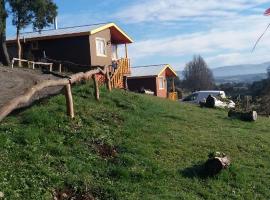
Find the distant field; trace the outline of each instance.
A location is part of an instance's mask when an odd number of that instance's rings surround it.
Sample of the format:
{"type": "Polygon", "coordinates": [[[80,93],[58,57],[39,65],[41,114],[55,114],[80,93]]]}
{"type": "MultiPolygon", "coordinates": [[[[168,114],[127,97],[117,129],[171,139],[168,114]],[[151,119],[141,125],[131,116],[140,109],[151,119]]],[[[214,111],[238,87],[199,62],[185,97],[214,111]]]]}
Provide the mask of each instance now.
{"type": "Polygon", "coordinates": [[[270,199],[270,118],[261,118],[255,123],[248,123],[237,120],[228,119],[226,111],[209,109],[204,109],[191,105],[116,90],[111,93],[107,93],[106,89],[102,89],[100,102],[95,102],[91,83],[83,86],[78,86],[74,89],[76,118],[71,122],[65,114],[65,99],[62,95],[41,102],[29,109],[7,118],[0,126],[0,191],[4,193],[6,199],[46,199],[51,200],[53,195],[77,199],[152,199],[156,200],[173,199],[262,199],[270,199]],[[200,165],[207,159],[207,154],[212,151],[221,151],[226,153],[232,158],[232,166],[215,178],[203,178],[198,170],[200,165]]]}

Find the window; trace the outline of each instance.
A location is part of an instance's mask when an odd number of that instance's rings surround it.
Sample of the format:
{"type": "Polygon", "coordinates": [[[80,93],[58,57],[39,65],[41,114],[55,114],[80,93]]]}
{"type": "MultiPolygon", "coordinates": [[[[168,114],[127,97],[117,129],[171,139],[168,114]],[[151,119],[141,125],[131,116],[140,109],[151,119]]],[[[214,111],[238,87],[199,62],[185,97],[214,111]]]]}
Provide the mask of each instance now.
{"type": "Polygon", "coordinates": [[[188,101],[186,102],[193,101],[197,100],[198,96],[198,93],[193,93],[195,94],[192,94],[186,97],[186,99],[185,97],[183,101],[188,101]]]}
{"type": "Polygon", "coordinates": [[[159,85],[159,89],[165,89],[164,84],[165,86],[165,83],[164,78],[160,78],[158,79],[159,85]]]}
{"type": "Polygon", "coordinates": [[[97,56],[104,56],[102,57],[106,56],[106,43],[105,39],[101,38],[96,38],[96,46],[97,56]]]}

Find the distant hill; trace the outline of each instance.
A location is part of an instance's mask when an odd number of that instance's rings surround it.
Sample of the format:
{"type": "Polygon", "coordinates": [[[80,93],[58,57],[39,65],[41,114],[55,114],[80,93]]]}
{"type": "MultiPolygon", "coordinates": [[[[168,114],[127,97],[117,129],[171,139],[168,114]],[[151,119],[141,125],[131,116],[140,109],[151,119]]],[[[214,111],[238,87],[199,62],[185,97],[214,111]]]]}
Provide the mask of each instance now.
{"type": "Polygon", "coordinates": [[[213,73],[215,77],[224,77],[242,75],[260,74],[264,74],[267,72],[267,68],[270,67],[270,62],[265,62],[267,63],[257,64],[250,64],[242,65],[226,66],[212,69],[213,73]]]}
{"type": "MultiPolygon", "coordinates": [[[[237,65],[220,67],[212,69],[215,79],[218,84],[232,82],[237,83],[241,82],[250,83],[261,80],[266,78],[267,68],[270,67],[270,62],[265,62],[267,63],[257,64],[251,64],[237,65]]],[[[183,78],[182,71],[177,72],[181,80],[183,78]]]]}
{"type": "Polygon", "coordinates": [[[260,81],[260,80],[268,78],[266,73],[261,73],[259,74],[251,74],[243,75],[229,76],[219,77],[215,77],[215,80],[217,84],[230,83],[251,83],[256,81],[260,81]]]}

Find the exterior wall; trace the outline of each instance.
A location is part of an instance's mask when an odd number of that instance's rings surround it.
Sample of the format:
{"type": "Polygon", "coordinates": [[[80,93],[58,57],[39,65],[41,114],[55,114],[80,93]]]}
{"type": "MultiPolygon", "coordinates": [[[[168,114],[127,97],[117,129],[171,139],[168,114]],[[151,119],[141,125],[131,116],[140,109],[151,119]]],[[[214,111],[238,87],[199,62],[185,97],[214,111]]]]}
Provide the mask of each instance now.
{"type": "Polygon", "coordinates": [[[92,35],[89,37],[90,43],[91,61],[91,65],[95,66],[96,65],[104,66],[105,65],[111,65],[112,63],[112,55],[111,38],[111,34],[110,29],[107,29],[92,35]],[[105,39],[107,44],[106,53],[107,54],[106,57],[102,56],[97,56],[96,45],[96,38],[103,38],[105,39]]]}
{"type": "Polygon", "coordinates": [[[138,92],[139,91],[143,88],[146,89],[153,91],[155,94],[156,96],[157,94],[157,92],[156,77],[148,77],[144,78],[128,78],[127,83],[128,81],[128,87],[130,91],[138,92]]]}
{"type": "MultiPolygon", "coordinates": [[[[23,52],[22,58],[37,61],[43,59],[43,52],[45,51],[47,57],[51,59],[71,62],[82,65],[90,65],[90,55],[89,36],[76,36],[78,37],[60,38],[47,40],[43,40],[37,41],[38,49],[33,49],[31,41],[25,43],[21,41],[23,52]]],[[[16,43],[11,43],[13,44],[8,44],[8,50],[10,54],[11,58],[17,57],[17,50],[16,43]]]]}
{"type": "Polygon", "coordinates": [[[157,95],[158,97],[167,98],[167,82],[165,78],[164,80],[164,89],[160,89],[159,86],[159,78],[160,78],[162,77],[157,77],[156,79],[157,91],[157,95]]]}

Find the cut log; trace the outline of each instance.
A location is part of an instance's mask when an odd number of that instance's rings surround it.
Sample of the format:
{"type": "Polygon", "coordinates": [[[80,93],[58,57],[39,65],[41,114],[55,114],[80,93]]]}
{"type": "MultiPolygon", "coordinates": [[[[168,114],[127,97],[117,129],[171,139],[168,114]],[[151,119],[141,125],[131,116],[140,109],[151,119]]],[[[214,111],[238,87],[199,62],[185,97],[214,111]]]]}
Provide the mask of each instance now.
{"type": "Polygon", "coordinates": [[[235,118],[240,119],[244,121],[248,121],[253,122],[257,120],[258,116],[258,115],[256,111],[244,112],[232,110],[231,109],[228,113],[228,117],[233,118],[235,118]]]}

